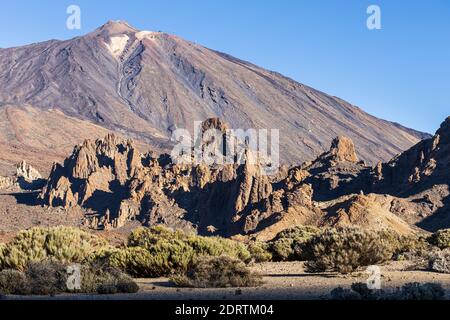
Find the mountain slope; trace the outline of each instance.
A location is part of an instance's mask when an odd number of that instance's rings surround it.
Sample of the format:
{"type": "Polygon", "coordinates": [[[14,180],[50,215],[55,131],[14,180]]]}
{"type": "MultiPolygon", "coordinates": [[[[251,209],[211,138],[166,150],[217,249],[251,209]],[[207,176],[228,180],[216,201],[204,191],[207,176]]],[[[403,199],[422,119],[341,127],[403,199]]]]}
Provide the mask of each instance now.
{"type": "Polygon", "coordinates": [[[263,69],[249,63],[164,33],[139,31],[125,23],[116,21],[110,22],[85,36],[65,41],[50,41],[18,48],[0,49],[0,108],[9,105],[19,106],[30,105],[41,110],[54,109],[62,111],[65,115],[96,124],[119,133],[142,141],[159,149],[169,150],[171,132],[176,128],[192,129],[194,122],[217,116],[229,123],[231,128],[255,128],[280,129],[280,153],[284,163],[297,163],[313,159],[328,148],[329,143],[335,136],[346,135],[354,141],[361,159],[371,162],[386,160],[417,143],[426,135],[374,117],[338,98],[330,96],[275,73],[263,69]]]}
{"type": "MultiPolygon", "coordinates": [[[[8,105],[0,108],[0,142],[3,146],[0,150],[0,175],[8,175],[15,172],[15,165],[23,160],[33,164],[41,173],[48,174],[52,163],[64,159],[69,152],[73,149],[73,145],[76,145],[89,138],[99,136],[104,136],[108,134],[108,130],[98,125],[72,117],[65,115],[60,111],[55,109],[42,110],[26,105],[21,107],[8,105]]],[[[140,149],[147,150],[150,146],[140,143],[140,149]]]]}

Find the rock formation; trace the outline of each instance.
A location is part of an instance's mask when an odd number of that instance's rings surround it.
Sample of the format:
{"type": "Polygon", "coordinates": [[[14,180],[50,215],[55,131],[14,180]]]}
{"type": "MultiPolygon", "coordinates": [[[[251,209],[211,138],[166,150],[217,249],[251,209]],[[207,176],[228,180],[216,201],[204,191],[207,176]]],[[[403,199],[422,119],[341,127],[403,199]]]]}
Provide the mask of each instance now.
{"type": "Polygon", "coordinates": [[[0,177],[0,190],[10,189],[23,190],[36,190],[41,188],[45,185],[46,181],[42,177],[38,171],[24,161],[23,161],[16,165],[16,172],[13,176],[9,177],[0,177]]]}
{"type": "MultiPolygon", "coordinates": [[[[163,224],[171,227],[194,230],[202,234],[229,236],[245,236],[267,241],[288,227],[301,224],[321,226],[331,226],[352,224],[374,229],[389,229],[404,235],[417,231],[419,226],[427,230],[450,226],[449,204],[450,158],[450,119],[447,119],[435,136],[422,142],[385,164],[380,163],[372,167],[359,160],[353,142],[345,137],[335,138],[329,151],[324,153],[315,160],[287,170],[281,169],[277,176],[262,175],[261,162],[252,163],[248,160],[258,155],[249,149],[245,149],[243,163],[219,164],[174,164],[169,155],[140,154],[132,142],[112,135],[97,141],[87,141],[74,149],[73,154],[61,165],[55,164],[47,184],[40,197],[46,205],[67,207],[80,206],[86,209],[86,224],[97,229],[119,228],[136,219],[145,225],[163,224]]],[[[203,123],[202,130],[214,128],[225,135],[226,125],[217,119],[211,119],[203,123]]],[[[206,144],[224,142],[207,140],[206,144]]]]}

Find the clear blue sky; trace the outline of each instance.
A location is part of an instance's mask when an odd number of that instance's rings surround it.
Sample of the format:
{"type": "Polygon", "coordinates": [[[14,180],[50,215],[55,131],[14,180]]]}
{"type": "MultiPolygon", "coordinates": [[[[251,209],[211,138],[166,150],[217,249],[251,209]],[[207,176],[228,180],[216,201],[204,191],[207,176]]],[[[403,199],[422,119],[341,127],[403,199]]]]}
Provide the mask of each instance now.
{"type": "Polygon", "coordinates": [[[135,0],[120,1],[84,0],[16,0],[7,2],[3,0],[0,13],[0,47],[16,46],[51,39],[66,39],[86,33],[112,19],[126,20],[139,29],[172,33],[211,48],[222,51],[264,67],[284,74],[327,93],[338,96],[360,107],[374,115],[424,131],[434,132],[445,118],[450,115],[450,103],[448,97],[450,90],[450,0],[419,1],[415,0],[316,0],[173,0],[169,1],[135,0]],[[82,28],[79,32],[66,29],[66,7],[71,4],[80,5],[82,12],[82,28]],[[380,5],[382,12],[382,30],[369,31],[366,27],[366,9],[371,4],[380,5]]]}

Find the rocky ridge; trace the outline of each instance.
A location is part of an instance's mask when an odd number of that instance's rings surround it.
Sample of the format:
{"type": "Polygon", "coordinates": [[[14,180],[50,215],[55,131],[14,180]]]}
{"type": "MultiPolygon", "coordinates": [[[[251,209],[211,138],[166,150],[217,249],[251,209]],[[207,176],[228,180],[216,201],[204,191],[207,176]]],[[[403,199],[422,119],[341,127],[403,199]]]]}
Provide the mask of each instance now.
{"type": "MultiPolygon", "coordinates": [[[[140,154],[132,142],[112,135],[96,141],[87,141],[74,149],[73,154],[61,165],[55,164],[47,184],[40,196],[45,205],[69,207],[80,206],[87,210],[86,224],[95,229],[119,228],[136,220],[147,226],[161,224],[174,228],[194,230],[202,234],[255,238],[268,241],[279,232],[294,225],[304,224],[321,226],[354,224],[369,228],[387,229],[406,234],[417,231],[421,227],[427,231],[450,226],[448,199],[450,140],[450,117],[433,138],[425,140],[387,163],[380,163],[372,167],[359,160],[353,142],[345,137],[338,137],[333,141],[329,152],[325,152],[314,161],[289,169],[281,168],[279,176],[262,176],[260,165],[248,162],[211,166],[204,164],[174,164],[168,155],[140,154]]],[[[204,126],[224,130],[225,125],[216,118],[205,121],[204,126]]],[[[251,149],[244,154],[248,157],[251,149]]]]}

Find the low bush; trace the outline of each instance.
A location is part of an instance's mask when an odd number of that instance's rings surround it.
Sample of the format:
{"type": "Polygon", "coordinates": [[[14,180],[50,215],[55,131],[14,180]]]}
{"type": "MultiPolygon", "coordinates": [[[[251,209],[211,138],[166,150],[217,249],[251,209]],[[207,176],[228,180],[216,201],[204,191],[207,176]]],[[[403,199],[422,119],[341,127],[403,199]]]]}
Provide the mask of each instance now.
{"type": "Polygon", "coordinates": [[[59,293],[65,292],[67,277],[66,269],[63,265],[53,262],[33,262],[28,265],[25,271],[25,274],[27,286],[26,294],[37,295],[55,295],[59,293]]]}
{"type": "Polygon", "coordinates": [[[443,299],[445,295],[445,291],[441,284],[435,283],[428,283],[424,284],[416,283],[410,283],[405,285],[393,295],[393,300],[439,300],[443,299]]]}
{"type": "Polygon", "coordinates": [[[391,291],[379,290],[371,290],[367,288],[366,284],[362,283],[354,283],[351,287],[351,289],[345,289],[341,287],[332,290],[329,296],[329,299],[334,300],[440,300],[444,298],[445,292],[441,284],[433,283],[427,283],[423,284],[417,283],[409,283],[400,288],[391,291]]]}
{"type": "Polygon", "coordinates": [[[94,251],[102,247],[106,246],[107,242],[91,234],[78,229],[66,227],[56,227],[54,228],[35,228],[25,231],[20,232],[11,242],[5,245],[0,256],[1,261],[0,264],[2,268],[24,271],[27,265],[34,262],[41,262],[46,260],[50,260],[61,263],[80,263],[94,251]]]}
{"type": "Polygon", "coordinates": [[[250,242],[247,247],[251,257],[253,261],[257,263],[268,262],[272,260],[273,259],[273,255],[269,250],[269,245],[268,243],[260,242],[250,242]]]}
{"type": "Polygon", "coordinates": [[[0,295],[15,295],[20,294],[26,292],[27,288],[26,279],[25,275],[21,272],[14,270],[4,270],[0,272],[0,295]]]}
{"type": "Polygon", "coordinates": [[[172,277],[172,281],[178,286],[184,287],[207,288],[245,287],[256,287],[262,285],[262,277],[250,271],[242,261],[225,256],[220,256],[222,257],[202,258],[190,266],[185,275],[172,277]]]}
{"type": "Polygon", "coordinates": [[[276,238],[270,242],[270,250],[273,254],[275,260],[281,261],[296,260],[302,261],[307,259],[306,252],[304,247],[308,242],[312,238],[319,232],[318,228],[310,226],[296,226],[296,227],[285,230],[278,234],[276,238]]]}
{"type": "Polygon", "coordinates": [[[92,264],[96,264],[119,269],[134,277],[158,277],[171,274],[176,269],[180,269],[179,265],[175,266],[173,261],[177,261],[175,256],[170,256],[169,249],[167,251],[168,254],[153,254],[147,249],[139,247],[129,247],[120,249],[115,248],[103,249],[92,254],[87,260],[92,264]]]}
{"type": "Polygon", "coordinates": [[[342,273],[349,273],[354,271],[363,266],[367,266],[382,263],[391,259],[395,250],[391,243],[385,239],[377,232],[354,227],[342,227],[334,229],[328,229],[317,235],[308,242],[307,247],[312,259],[307,264],[308,271],[313,272],[336,271],[342,273]]]}
{"type": "Polygon", "coordinates": [[[428,270],[436,272],[450,274],[450,249],[445,249],[447,250],[442,250],[434,251],[429,254],[428,261],[428,270]]]}
{"type": "Polygon", "coordinates": [[[86,293],[110,294],[123,293],[135,293],[139,291],[139,287],[130,276],[115,268],[96,265],[92,266],[83,265],[81,269],[82,278],[81,285],[81,292],[86,293]]]}
{"type": "Polygon", "coordinates": [[[187,240],[187,244],[192,247],[194,251],[196,256],[213,256],[213,257],[225,255],[230,257],[235,258],[247,263],[251,261],[251,255],[246,246],[242,243],[228,239],[217,237],[210,237],[190,236],[187,240]]]}
{"type": "Polygon", "coordinates": [[[443,229],[445,230],[440,230],[435,233],[428,238],[429,243],[441,249],[443,249],[450,248],[450,229],[443,229]]]}
{"type": "MultiPolygon", "coordinates": [[[[70,291],[67,285],[68,275],[66,266],[55,262],[45,261],[46,262],[31,263],[26,267],[24,272],[13,270],[3,270],[0,274],[0,294],[5,295],[54,295],[64,293],[72,293],[75,291],[70,291]]],[[[96,293],[103,294],[126,293],[135,293],[140,289],[131,277],[116,269],[97,266],[84,265],[80,267],[80,277],[81,289],[76,291],[78,293],[96,293]]]]}
{"type": "Polygon", "coordinates": [[[184,239],[188,236],[180,230],[172,231],[162,226],[156,226],[151,228],[138,228],[132,232],[129,236],[128,241],[128,246],[133,247],[137,247],[150,248],[158,242],[162,240],[180,239],[184,239]]]}
{"type": "Polygon", "coordinates": [[[241,243],[223,238],[213,237],[209,238],[192,235],[177,231],[173,232],[163,227],[155,227],[150,229],[140,228],[132,233],[129,238],[129,247],[125,249],[117,249],[101,250],[94,254],[90,259],[92,261],[105,261],[107,265],[119,268],[124,271],[135,277],[158,277],[185,273],[189,266],[203,257],[207,256],[211,257],[225,255],[246,262],[251,261],[251,255],[245,245],[241,243]]]}
{"type": "Polygon", "coordinates": [[[378,231],[379,234],[383,241],[389,244],[392,249],[393,253],[393,259],[397,260],[401,260],[421,257],[429,252],[430,246],[425,238],[419,235],[400,235],[394,232],[388,231],[378,231]]]}
{"type": "Polygon", "coordinates": [[[161,226],[150,228],[138,228],[130,235],[128,243],[129,247],[140,247],[145,248],[151,251],[154,250],[158,251],[158,247],[163,247],[172,244],[176,246],[180,246],[180,243],[184,243],[193,249],[195,254],[201,256],[215,256],[226,255],[237,258],[243,261],[249,261],[251,257],[245,245],[236,241],[218,237],[203,237],[185,233],[179,230],[175,231],[171,231],[161,226]]]}

